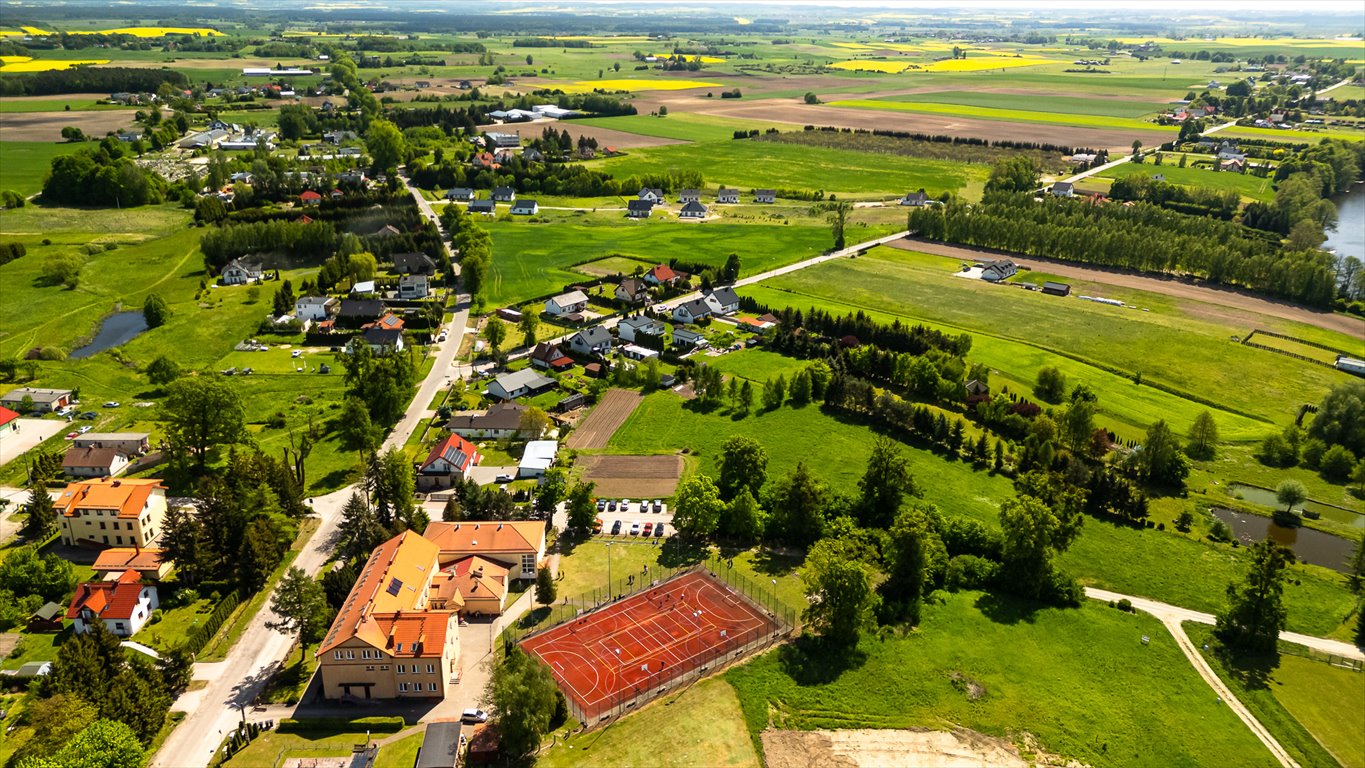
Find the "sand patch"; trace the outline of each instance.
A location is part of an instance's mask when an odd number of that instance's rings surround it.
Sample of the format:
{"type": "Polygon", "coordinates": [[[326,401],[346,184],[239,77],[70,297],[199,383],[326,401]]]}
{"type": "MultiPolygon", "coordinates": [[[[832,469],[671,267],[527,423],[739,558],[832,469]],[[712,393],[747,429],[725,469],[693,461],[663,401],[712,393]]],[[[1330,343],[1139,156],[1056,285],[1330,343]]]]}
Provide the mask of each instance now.
{"type": "Polygon", "coordinates": [[[1032,766],[1064,766],[1076,768],[1079,764],[1039,753],[1031,761],[1024,758],[1017,747],[1008,741],[963,728],[950,731],[871,729],[816,731],[764,731],[762,739],[768,768],[806,768],[810,766],[823,766],[827,768],[1028,768],[1032,766]]]}

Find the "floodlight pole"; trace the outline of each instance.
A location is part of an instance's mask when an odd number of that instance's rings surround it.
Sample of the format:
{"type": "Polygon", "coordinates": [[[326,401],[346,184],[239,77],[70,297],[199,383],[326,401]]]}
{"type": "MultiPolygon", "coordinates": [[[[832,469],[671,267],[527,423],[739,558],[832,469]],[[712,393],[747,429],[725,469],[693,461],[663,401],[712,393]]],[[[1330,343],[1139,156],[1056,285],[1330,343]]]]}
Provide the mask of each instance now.
{"type": "Polygon", "coordinates": [[[611,547],[613,542],[609,541],[605,543],[608,575],[608,601],[610,601],[612,591],[611,568],[611,547]]]}

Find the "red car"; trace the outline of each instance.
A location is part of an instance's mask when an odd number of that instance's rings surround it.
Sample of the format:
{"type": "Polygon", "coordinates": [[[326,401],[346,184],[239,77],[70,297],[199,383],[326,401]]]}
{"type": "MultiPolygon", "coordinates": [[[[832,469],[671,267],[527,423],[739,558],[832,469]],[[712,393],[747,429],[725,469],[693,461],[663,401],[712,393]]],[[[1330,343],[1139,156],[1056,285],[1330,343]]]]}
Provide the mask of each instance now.
{"type": "Polygon", "coordinates": [[[651,522],[647,522],[643,524],[642,536],[650,536],[652,533],[654,524],[651,522]]]}

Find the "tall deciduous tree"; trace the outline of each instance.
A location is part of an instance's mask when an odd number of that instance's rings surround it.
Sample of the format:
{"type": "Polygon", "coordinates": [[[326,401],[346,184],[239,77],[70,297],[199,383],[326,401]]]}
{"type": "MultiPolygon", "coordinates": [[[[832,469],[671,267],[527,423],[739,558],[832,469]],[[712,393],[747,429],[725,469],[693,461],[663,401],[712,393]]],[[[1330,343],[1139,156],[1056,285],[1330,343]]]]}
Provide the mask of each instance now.
{"type": "Polygon", "coordinates": [[[308,643],[321,638],[327,618],[327,605],[325,593],[322,586],[301,569],[296,566],[289,568],[272,594],[271,609],[280,619],[266,621],[267,628],[288,635],[297,635],[302,643],[308,643]]]}
{"type": "Polygon", "coordinates": [[[507,326],[503,321],[496,317],[490,317],[483,331],[483,336],[488,343],[494,356],[497,356],[503,343],[506,339],[507,333],[507,326]]]}
{"type": "Polygon", "coordinates": [[[579,481],[575,483],[568,493],[567,506],[567,519],[568,527],[582,531],[589,531],[593,525],[595,509],[592,496],[596,483],[579,481]]]}
{"type": "Polygon", "coordinates": [[[1240,650],[1256,652],[1272,652],[1275,648],[1279,633],[1286,625],[1286,612],[1282,602],[1285,574],[1289,559],[1288,552],[1267,538],[1250,548],[1251,559],[1245,579],[1241,584],[1230,584],[1227,589],[1228,607],[1216,617],[1214,635],[1226,646],[1240,650]]]}
{"type": "Polygon", "coordinates": [[[238,442],[245,435],[245,422],[244,409],[239,395],[225,384],[206,377],[191,377],[174,382],[168,388],[168,394],[163,406],[168,425],[168,434],[173,451],[188,453],[193,459],[197,470],[202,474],[206,466],[209,451],[218,446],[238,442]]]}
{"type": "Polygon", "coordinates": [[[156,328],[165,324],[171,315],[171,311],[163,298],[156,294],[150,294],[144,299],[143,310],[144,320],[150,328],[156,328]]]}
{"type": "Polygon", "coordinates": [[[722,515],[719,530],[725,536],[736,541],[747,543],[755,541],[763,530],[764,513],[756,499],[746,487],[729,502],[722,515]]]}
{"type": "Polygon", "coordinates": [[[718,485],[722,498],[728,500],[733,499],[745,489],[756,497],[767,480],[768,456],[762,444],[752,438],[741,436],[736,436],[728,439],[722,446],[722,455],[720,461],[720,475],[718,485]]]}
{"type": "Polygon", "coordinates": [[[718,528],[725,505],[720,496],[719,490],[708,475],[698,474],[685,480],[679,485],[675,494],[675,504],[672,523],[678,533],[684,536],[703,538],[712,535],[718,528]]]}
{"type": "Polygon", "coordinates": [[[147,365],[144,372],[151,384],[158,386],[165,386],[180,378],[182,371],[180,365],[167,355],[160,355],[147,365]]]}
{"type": "Polygon", "coordinates": [[[1029,598],[1073,602],[1079,599],[1079,588],[1069,579],[1055,572],[1052,559],[1068,548],[1079,531],[1079,526],[1069,524],[1067,515],[1060,515],[1042,500],[1022,494],[1003,503],[999,514],[1004,542],[1002,549],[1002,570],[1006,585],[1012,591],[1029,598]]]}
{"type": "Polygon", "coordinates": [[[865,472],[859,483],[859,493],[858,514],[863,524],[868,527],[887,528],[897,516],[905,496],[919,493],[908,462],[898,444],[884,436],[879,436],[874,443],[865,472]]]}
{"type": "Polygon", "coordinates": [[[873,588],[873,572],[856,545],[843,539],[823,539],[811,548],[801,572],[801,576],[809,603],[802,615],[809,628],[834,647],[849,648],[856,646],[862,631],[872,626],[878,598],[873,588]]]}
{"type": "Polygon", "coordinates": [[[515,646],[510,646],[500,662],[493,667],[486,693],[492,715],[498,727],[501,751],[506,758],[520,758],[530,754],[540,746],[543,737],[549,730],[556,707],[558,689],[550,669],[515,646]]]}
{"type": "Polygon", "coordinates": [[[921,604],[925,586],[930,538],[933,534],[928,521],[923,513],[915,508],[900,511],[891,527],[887,557],[888,579],[882,583],[880,590],[884,606],[889,614],[900,620],[916,625],[919,621],[921,604]]]}
{"type": "Polygon", "coordinates": [[[1214,457],[1219,435],[1217,424],[1211,412],[1204,410],[1195,417],[1188,436],[1187,451],[1190,456],[1202,460],[1207,460],[1214,457]]]}
{"type": "Polygon", "coordinates": [[[798,463],[797,467],[788,475],[771,485],[766,493],[764,505],[769,511],[769,518],[765,530],[765,537],[802,547],[808,546],[819,540],[823,533],[829,497],[827,489],[809,471],[804,463],[798,463]]]}
{"type": "Polygon", "coordinates": [[[387,173],[393,171],[403,162],[407,149],[406,140],[402,133],[393,122],[386,120],[376,120],[370,124],[365,136],[365,144],[372,161],[372,168],[377,173],[387,173]]]}

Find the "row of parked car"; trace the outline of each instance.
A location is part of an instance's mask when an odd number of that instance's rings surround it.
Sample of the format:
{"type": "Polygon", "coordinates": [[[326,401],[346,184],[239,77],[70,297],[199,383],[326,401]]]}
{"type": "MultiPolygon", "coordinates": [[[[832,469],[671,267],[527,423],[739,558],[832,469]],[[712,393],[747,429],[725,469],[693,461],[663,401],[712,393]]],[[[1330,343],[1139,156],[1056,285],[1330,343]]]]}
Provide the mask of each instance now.
{"type": "MultiPolygon", "coordinates": [[[[649,521],[642,523],[638,521],[630,522],[628,530],[624,521],[618,519],[613,522],[609,530],[609,535],[622,535],[627,531],[630,536],[662,538],[665,534],[665,522],[656,523],[649,521]]],[[[594,534],[602,533],[604,524],[602,518],[596,518],[593,530],[594,534]]]]}
{"type": "MultiPolygon", "coordinates": [[[[629,499],[615,500],[608,500],[598,499],[596,509],[600,512],[617,512],[628,513],[632,511],[631,507],[635,502],[629,499]]],[[[638,513],[656,513],[661,514],[667,512],[667,504],[661,500],[643,500],[638,503],[638,513]]]]}

